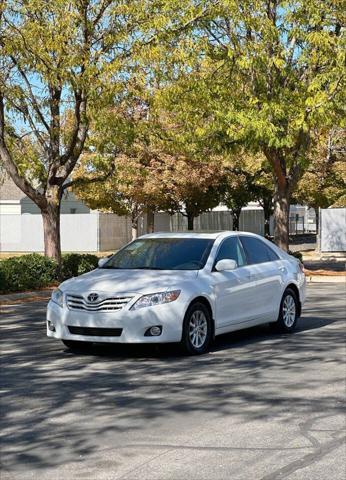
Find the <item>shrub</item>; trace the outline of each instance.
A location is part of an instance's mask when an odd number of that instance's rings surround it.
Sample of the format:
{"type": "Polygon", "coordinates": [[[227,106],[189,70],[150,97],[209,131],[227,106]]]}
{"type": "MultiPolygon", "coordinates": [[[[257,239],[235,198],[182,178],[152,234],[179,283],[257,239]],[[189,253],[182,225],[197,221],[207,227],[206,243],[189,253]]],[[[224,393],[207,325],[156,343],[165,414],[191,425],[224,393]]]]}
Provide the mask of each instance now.
{"type": "Polygon", "coordinates": [[[13,257],[0,261],[0,292],[13,292],[17,291],[44,287],[50,285],[57,277],[57,264],[55,260],[38,254],[30,254],[17,257],[13,257]]]}
{"type": "MultiPolygon", "coordinates": [[[[59,281],[58,268],[56,261],[48,257],[34,253],[6,259],[0,261],[0,293],[12,292],[35,289],[49,286],[53,283],[59,281]]],[[[64,280],[87,272],[97,267],[98,259],[97,255],[85,254],[76,254],[72,253],[63,255],[62,260],[62,279],[64,280]]]]}
{"type": "Polygon", "coordinates": [[[294,252],[290,250],[287,252],[290,256],[291,255],[297,258],[303,263],[303,257],[302,253],[297,251],[298,252],[294,252]]]}
{"type": "Polygon", "coordinates": [[[62,278],[66,279],[77,276],[90,271],[97,267],[99,258],[95,255],[89,254],[82,254],[71,253],[67,254],[64,254],[62,258],[62,278]]]}

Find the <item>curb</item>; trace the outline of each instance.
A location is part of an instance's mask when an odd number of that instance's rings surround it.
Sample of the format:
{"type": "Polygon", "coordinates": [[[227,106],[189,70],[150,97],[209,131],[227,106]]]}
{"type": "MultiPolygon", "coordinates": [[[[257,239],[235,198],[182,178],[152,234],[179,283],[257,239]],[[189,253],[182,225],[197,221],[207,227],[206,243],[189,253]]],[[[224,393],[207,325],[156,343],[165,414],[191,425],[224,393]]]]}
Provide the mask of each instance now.
{"type": "Polygon", "coordinates": [[[306,275],[307,284],[308,283],[344,283],[346,287],[346,276],[344,275],[338,275],[340,276],[332,275],[306,275]]]}
{"type": "Polygon", "coordinates": [[[45,290],[41,290],[26,292],[13,293],[9,294],[0,295],[0,305],[16,304],[37,301],[48,300],[50,297],[53,289],[49,289],[45,290]]]}

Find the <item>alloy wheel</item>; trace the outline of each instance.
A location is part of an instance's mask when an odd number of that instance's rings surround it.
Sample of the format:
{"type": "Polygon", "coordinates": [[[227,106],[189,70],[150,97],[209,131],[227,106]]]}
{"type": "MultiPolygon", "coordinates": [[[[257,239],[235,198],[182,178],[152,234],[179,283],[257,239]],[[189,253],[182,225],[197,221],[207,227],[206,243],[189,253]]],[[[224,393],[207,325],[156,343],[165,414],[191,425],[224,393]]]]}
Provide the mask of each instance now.
{"type": "Polygon", "coordinates": [[[193,347],[197,349],[202,347],[206,340],[208,332],[208,326],[207,319],[203,311],[199,310],[195,310],[191,316],[189,322],[189,338],[191,343],[193,347]]]}
{"type": "Polygon", "coordinates": [[[296,306],[295,299],[289,293],[285,298],[282,307],[282,313],[283,319],[285,326],[289,328],[292,327],[295,321],[296,317],[296,306]]]}

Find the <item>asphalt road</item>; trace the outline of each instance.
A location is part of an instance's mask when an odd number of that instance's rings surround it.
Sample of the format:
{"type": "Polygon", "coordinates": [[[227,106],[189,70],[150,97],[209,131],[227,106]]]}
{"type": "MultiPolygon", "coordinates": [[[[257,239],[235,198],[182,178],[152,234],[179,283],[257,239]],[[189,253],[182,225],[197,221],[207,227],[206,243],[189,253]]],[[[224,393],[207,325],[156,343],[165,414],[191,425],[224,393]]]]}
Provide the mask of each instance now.
{"type": "Polygon", "coordinates": [[[345,286],[341,284],[311,284],[308,288],[308,301],[297,333],[286,336],[274,335],[267,326],[219,337],[211,353],[200,357],[183,357],[172,347],[162,351],[151,348],[115,347],[104,349],[97,348],[87,354],[72,354],[59,342],[45,337],[45,306],[43,302],[4,307],[1,316],[1,348],[2,358],[1,381],[1,480],[17,479],[150,480],[291,479],[345,479],[346,470],[345,359],[345,286]]]}

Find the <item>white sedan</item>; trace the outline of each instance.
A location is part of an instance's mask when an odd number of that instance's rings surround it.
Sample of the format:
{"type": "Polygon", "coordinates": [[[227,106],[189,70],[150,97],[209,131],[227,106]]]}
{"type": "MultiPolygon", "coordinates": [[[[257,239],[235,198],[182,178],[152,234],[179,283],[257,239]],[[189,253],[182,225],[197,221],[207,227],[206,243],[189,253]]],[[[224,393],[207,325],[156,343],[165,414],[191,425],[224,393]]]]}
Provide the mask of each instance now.
{"type": "Polygon", "coordinates": [[[99,268],[83,275],[65,281],[53,293],[47,309],[47,336],[62,340],[65,345],[72,349],[79,349],[97,342],[108,343],[158,343],[179,342],[189,354],[200,354],[206,352],[213,338],[217,335],[266,323],[273,323],[280,331],[291,332],[295,329],[305,298],[306,282],[302,266],[300,262],[260,236],[244,232],[223,232],[210,234],[198,233],[156,233],[143,236],[130,243],[109,258],[100,260],[99,268]]]}

